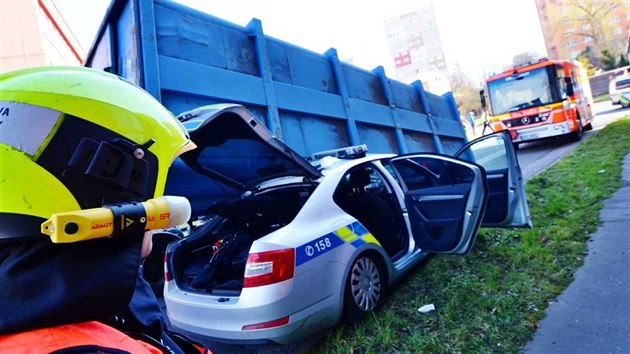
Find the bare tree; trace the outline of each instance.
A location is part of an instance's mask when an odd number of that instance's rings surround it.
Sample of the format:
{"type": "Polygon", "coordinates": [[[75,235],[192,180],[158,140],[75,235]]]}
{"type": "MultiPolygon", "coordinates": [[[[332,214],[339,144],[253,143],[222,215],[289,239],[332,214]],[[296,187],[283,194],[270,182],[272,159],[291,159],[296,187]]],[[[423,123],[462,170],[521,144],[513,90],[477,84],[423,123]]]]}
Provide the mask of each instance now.
{"type": "Polygon", "coordinates": [[[538,59],[538,57],[535,53],[529,52],[521,52],[523,53],[519,53],[514,56],[512,61],[514,66],[517,66],[525,64],[529,62],[532,62],[538,59]]]}
{"type": "Polygon", "coordinates": [[[475,85],[461,70],[459,66],[457,65],[454,72],[450,77],[450,82],[453,95],[460,113],[465,114],[470,111],[480,112],[480,103],[479,92],[480,88],[475,85]]]}
{"type": "Polygon", "coordinates": [[[620,7],[627,7],[623,0],[563,0],[559,1],[550,1],[547,5],[549,9],[547,12],[549,27],[555,36],[561,36],[569,40],[571,39],[585,41],[589,41],[589,45],[595,54],[600,55],[603,49],[607,49],[614,54],[618,54],[622,52],[624,43],[616,39],[612,36],[614,24],[611,21],[610,16],[613,11],[620,7]]]}

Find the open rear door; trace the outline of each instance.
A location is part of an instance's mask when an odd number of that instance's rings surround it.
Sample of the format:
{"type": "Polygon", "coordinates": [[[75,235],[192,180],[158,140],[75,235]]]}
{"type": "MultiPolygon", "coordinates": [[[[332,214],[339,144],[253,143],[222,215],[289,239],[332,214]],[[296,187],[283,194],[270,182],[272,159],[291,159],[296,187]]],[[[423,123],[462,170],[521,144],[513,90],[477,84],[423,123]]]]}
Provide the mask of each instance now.
{"type": "Polygon", "coordinates": [[[482,227],[533,227],[528,207],[521,170],[510,138],[507,131],[480,137],[465,146],[454,156],[460,159],[472,162],[482,166],[486,171],[486,175],[489,191],[488,204],[482,222],[482,227]]]}
{"type": "Polygon", "coordinates": [[[446,156],[431,154],[410,154],[397,157],[391,159],[391,165],[397,175],[404,193],[405,203],[414,239],[419,248],[427,252],[454,254],[465,254],[469,252],[474,242],[485,208],[488,193],[485,180],[485,172],[480,166],[446,156]]]}

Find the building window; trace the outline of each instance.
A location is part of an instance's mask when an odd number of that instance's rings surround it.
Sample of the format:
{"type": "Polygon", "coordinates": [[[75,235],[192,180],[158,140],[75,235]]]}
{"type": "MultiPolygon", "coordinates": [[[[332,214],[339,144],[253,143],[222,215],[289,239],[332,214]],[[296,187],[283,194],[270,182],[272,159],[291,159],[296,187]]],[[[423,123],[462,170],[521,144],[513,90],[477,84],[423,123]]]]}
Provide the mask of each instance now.
{"type": "Polygon", "coordinates": [[[621,27],[617,27],[619,28],[616,28],[613,32],[614,35],[622,34],[623,32],[621,27]]]}
{"type": "Polygon", "coordinates": [[[611,23],[616,24],[614,23],[619,23],[620,21],[619,17],[617,16],[615,16],[611,18],[611,23]]]}
{"type": "Polygon", "coordinates": [[[588,23],[584,24],[582,24],[581,29],[582,31],[586,31],[591,29],[591,25],[588,23]]]}
{"type": "Polygon", "coordinates": [[[592,41],[592,37],[588,36],[586,36],[583,39],[583,41],[584,43],[588,43],[592,41]]]}
{"type": "Polygon", "coordinates": [[[576,44],[576,40],[574,39],[570,39],[568,42],[568,47],[574,47],[576,44]]]}

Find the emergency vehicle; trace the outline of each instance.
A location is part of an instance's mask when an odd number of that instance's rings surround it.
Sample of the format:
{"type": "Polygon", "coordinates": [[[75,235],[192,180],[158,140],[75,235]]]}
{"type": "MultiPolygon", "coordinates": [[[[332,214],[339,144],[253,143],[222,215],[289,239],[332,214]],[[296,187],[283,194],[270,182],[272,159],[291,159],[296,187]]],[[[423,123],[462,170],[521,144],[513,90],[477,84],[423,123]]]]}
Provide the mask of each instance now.
{"type": "Polygon", "coordinates": [[[586,70],[578,61],[542,59],[513,67],[501,73],[488,77],[485,82],[486,89],[481,92],[481,104],[485,110],[489,104],[490,124],[495,132],[508,130],[513,141],[513,145],[517,149],[520,143],[558,136],[566,136],[572,141],[580,140],[584,130],[592,130],[592,94],[586,70]]]}

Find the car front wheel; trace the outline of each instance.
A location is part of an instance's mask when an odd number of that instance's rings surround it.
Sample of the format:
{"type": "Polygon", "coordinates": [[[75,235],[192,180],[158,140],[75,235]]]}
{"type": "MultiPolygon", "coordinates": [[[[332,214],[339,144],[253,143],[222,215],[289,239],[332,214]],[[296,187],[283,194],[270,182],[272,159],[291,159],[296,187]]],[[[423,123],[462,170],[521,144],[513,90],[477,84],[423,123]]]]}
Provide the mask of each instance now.
{"type": "Polygon", "coordinates": [[[385,287],[385,279],[382,265],[374,256],[363,254],[358,257],[353,263],[347,278],[344,299],[344,318],[350,323],[358,323],[369,313],[379,307],[383,301],[383,295],[385,287]]]}
{"type": "Polygon", "coordinates": [[[569,140],[573,142],[576,142],[581,140],[583,133],[583,129],[582,125],[581,120],[579,117],[576,121],[577,125],[577,129],[575,132],[569,133],[569,140]]]}

